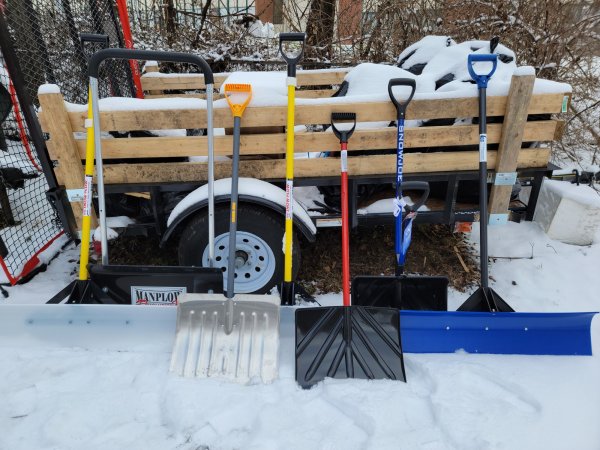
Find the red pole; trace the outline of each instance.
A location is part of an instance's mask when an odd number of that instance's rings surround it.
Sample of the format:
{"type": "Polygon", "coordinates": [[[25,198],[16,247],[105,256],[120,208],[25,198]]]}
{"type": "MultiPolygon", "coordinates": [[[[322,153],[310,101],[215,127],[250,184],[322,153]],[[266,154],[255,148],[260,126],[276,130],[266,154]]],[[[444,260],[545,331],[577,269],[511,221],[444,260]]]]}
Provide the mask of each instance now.
{"type": "Polygon", "coordinates": [[[349,225],[348,202],[348,184],[347,161],[347,142],[341,142],[341,192],[342,226],[342,272],[343,294],[343,306],[350,306],[350,268],[349,245],[349,225]]]}
{"type": "MultiPolygon", "coordinates": [[[[126,48],[130,49],[134,49],[127,8],[126,0],[117,0],[118,12],[122,28],[125,45],[126,48]]],[[[136,92],[136,98],[144,99],[144,95],[141,83],[141,76],[140,69],[137,62],[134,60],[130,60],[129,62],[131,69],[136,92]]]]}

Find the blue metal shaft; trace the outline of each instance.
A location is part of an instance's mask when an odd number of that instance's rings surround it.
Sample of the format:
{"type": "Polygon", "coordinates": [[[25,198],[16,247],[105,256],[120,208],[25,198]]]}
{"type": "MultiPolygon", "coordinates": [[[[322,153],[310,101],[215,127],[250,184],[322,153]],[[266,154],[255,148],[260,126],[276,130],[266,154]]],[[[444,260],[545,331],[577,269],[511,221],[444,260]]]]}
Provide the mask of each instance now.
{"type": "MultiPolygon", "coordinates": [[[[396,201],[398,205],[402,200],[403,165],[404,133],[405,118],[402,117],[397,119],[397,159],[396,182],[396,201]]],[[[395,210],[395,248],[397,268],[397,275],[402,273],[406,255],[403,249],[402,211],[395,210]]]]}

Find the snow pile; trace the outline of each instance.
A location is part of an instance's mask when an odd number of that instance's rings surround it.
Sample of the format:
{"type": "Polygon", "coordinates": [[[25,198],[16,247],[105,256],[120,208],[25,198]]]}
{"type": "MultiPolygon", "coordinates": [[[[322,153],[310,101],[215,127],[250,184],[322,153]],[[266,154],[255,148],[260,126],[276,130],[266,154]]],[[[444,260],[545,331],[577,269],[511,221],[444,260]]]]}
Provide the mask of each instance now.
{"type": "Polygon", "coordinates": [[[268,22],[263,24],[263,21],[257,20],[249,25],[248,29],[248,33],[254,37],[261,38],[275,38],[276,34],[273,24],[268,22]]]}
{"type": "MultiPolygon", "coordinates": [[[[350,71],[345,79],[349,83],[347,96],[356,97],[371,95],[375,99],[387,97],[387,84],[391,78],[414,78],[417,85],[415,99],[471,97],[478,95],[477,87],[473,82],[469,73],[467,59],[470,54],[490,54],[490,41],[468,41],[458,44],[447,36],[427,36],[402,52],[398,59],[398,67],[367,63],[359,65],[350,71]]],[[[521,68],[517,67],[515,53],[499,43],[491,52],[498,55],[497,67],[488,85],[488,95],[508,95],[512,75],[528,75],[532,73],[532,67],[521,68]]],[[[571,93],[571,87],[567,84],[539,79],[534,84],[534,93],[571,93]]],[[[491,68],[491,63],[475,63],[476,72],[487,73],[491,68]]]]}
{"type": "MultiPolygon", "coordinates": [[[[271,384],[238,385],[214,380],[183,379],[168,373],[173,335],[148,337],[155,344],[152,351],[111,351],[106,349],[77,347],[11,346],[0,340],[0,411],[0,448],[142,448],[149,450],[170,448],[193,449],[419,449],[442,450],[508,449],[555,450],[563,449],[594,450],[600,448],[600,391],[600,321],[597,316],[592,323],[593,357],[572,357],[450,354],[444,355],[405,354],[408,382],[349,380],[327,380],[310,390],[301,390],[294,381],[294,308],[281,308],[280,379],[271,384]]],[[[584,311],[600,309],[597,268],[600,263],[600,243],[583,249],[552,241],[533,223],[510,223],[504,227],[490,227],[491,285],[518,311],[584,311]]],[[[77,252],[74,248],[60,255],[45,272],[27,284],[10,288],[10,303],[40,303],[75,276],[77,252]]],[[[330,294],[317,298],[322,305],[342,304],[340,294],[330,294]]],[[[469,295],[452,291],[449,300],[455,308],[469,295]]],[[[477,244],[478,229],[475,223],[471,239],[477,244]]]]}

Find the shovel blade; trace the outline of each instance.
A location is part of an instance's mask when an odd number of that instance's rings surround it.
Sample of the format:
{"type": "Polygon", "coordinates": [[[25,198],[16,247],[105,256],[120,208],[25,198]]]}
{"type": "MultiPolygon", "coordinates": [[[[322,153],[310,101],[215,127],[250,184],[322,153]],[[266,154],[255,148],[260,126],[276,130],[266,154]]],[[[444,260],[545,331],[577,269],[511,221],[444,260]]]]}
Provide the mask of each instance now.
{"type": "Polygon", "coordinates": [[[469,312],[401,311],[403,348],[406,353],[450,353],[461,351],[472,353],[497,354],[553,355],[592,355],[592,346],[590,328],[595,312],[561,313],[509,313],[469,312]]]}
{"type": "Polygon", "coordinates": [[[175,343],[172,355],[170,370],[178,375],[189,377],[225,379],[242,383],[246,383],[254,379],[260,379],[265,383],[272,382],[278,374],[279,326],[280,315],[279,306],[279,297],[268,295],[237,295],[232,299],[227,299],[221,294],[187,294],[182,296],[178,305],[175,343]]]}
{"type": "Polygon", "coordinates": [[[406,381],[399,329],[399,313],[397,309],[354,306],[339,307],[300,308],[296,310],[296,380],[301,387],[308,388],[327,377],[336,378],[387,379],[406,381]]]}
{"type": "Polygon", "coordinates": [[[447,277],[433,276],[360,276],[355,278],[352,283],[352,304],[362,306],[391,307],[406,310],[420,310],[447,311],[447,293],[448,281],[447,277]]]}
{"type": "Polygon", "coordinates": [[[456,311],[473,312],[514,312],[514,309],[491,288],[487,287],[479,287],[456,311]]]}
{"type": "Polygon", "coordinates": [[[211,292],[220,293],[223,289],[223,276],[220,269],[199,267],[139,266],[105,265],[98,264],[89,266],[90,279],[76,283],[67,303],[135,304],[140,305],[175,305],[182,293],[200,293],[211,292]]]}

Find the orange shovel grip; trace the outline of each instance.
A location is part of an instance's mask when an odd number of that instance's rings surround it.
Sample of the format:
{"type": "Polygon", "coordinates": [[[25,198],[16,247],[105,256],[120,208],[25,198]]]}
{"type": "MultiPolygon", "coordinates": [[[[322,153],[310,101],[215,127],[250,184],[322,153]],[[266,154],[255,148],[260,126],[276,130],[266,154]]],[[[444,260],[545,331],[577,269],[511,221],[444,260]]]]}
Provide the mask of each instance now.
{"type": "Polygon", "coordinates": [[[233,113],[234,117],[241,117],[245,109],[249,103],[252,97],[252,88],[250,84],[235,83],[233,84],[225,84],[224,89],[225,97],[233,113]],[[234,93],[244,93],[248,94],[244,102],[240,104],[241,103],[233,103],[231,100],[230,95],[234,93]]]}

